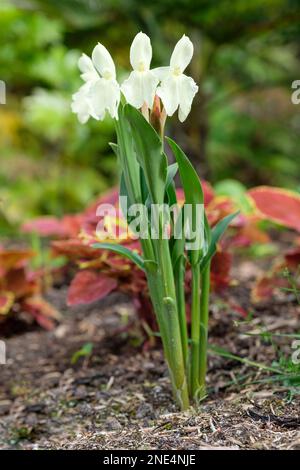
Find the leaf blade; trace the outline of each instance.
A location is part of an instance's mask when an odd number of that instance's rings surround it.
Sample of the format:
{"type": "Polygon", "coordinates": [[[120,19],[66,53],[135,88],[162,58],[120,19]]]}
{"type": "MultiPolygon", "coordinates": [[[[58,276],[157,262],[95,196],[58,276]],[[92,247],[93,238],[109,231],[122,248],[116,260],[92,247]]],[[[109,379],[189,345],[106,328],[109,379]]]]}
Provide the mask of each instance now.
{"type": "Polygon", "coordinates": [[[131,129],[135,146],[137,160],[143,169],[146,181],[151,197],[153,204],[163,204],[164,198],[167,170],[167,164],[166,157],[162,150],[162,143],[160,137],[154,129],[143,116],[140,112],[127,103],[124,107],[124,115],[127,119],[131,129]]]}
{"type": "Polygon", "coordinates": [[[217,250],[217,244],[229,225],[232,220],[239,214],[239,211],[236,212],[225,217],[219,221],[216,225],[211,231],[211,237],[210,246],[209,244],[208,250],[205,256],[202,260],[200,266],[201,272],[205,268],[216,252],[217,250]]]}
{"type": "Polygon", "coordinates": [[[127,258],[136,264],[140,269],[144,270],[144,261],[142,257],[136,253],[126,247],[125,246],[112,243],[104,243],[98,242],[100,243],[95,243],[91,246],[94,248],[108,250],[112,251],[118,254],[127,258]]]}

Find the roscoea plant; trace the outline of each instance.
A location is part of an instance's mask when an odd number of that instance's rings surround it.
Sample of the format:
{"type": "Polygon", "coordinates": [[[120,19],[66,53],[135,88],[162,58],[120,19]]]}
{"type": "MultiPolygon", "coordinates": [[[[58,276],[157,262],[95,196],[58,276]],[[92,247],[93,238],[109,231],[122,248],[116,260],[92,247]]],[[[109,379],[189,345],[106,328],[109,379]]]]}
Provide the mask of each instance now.
{"type": "Polygon", "coordinates": [[[117,243],[96,243],[95,248],[109,249],[128,258],[145,271],[150,295],[159,328],[165,356],[170,374],[174,395],[181,409],[186,409],[193,402],[205,397],[205,383],[207,356],[207,334],[208,322],[211,260],[215,253],[218,241],[235,214],[227,216],[211,230],[204,209],[204,198],[200,179],[188,158],[174,140],[166,138],[177,162],[169,165],[164,149],[164,127],[167,116],[171,116],[178,110],[179,121],[185,121],[190,111],[193,99],[198,89],[193,79],[184,73],[193,56],[193,45],[185,34],[177,43],[172,54],[169,66],[151,69],[152,49],[149,37],[140,31],[134,39],[130,51],[130,60],[133,70],[128,78],[120,86],[117,81],[115,65],[107,49],[100,43],[94,48],[91,59],[84,54],[79,60],[79,66],[84,84],[73,97],[72,109],[83,124],[91,117],[102,121],[108,112],[115,121],[117,144],[112,144],[121,168],[120,195],[122,199],[121,206],[124,211],[124,198],[127,205],[126,217],[134,238],[138,238],[142,255],[117,243]],[[192,275],[190,328],[186,318],[185,286],[186,268],[189,262],[192,275]],[[183,206],[178,206],[174,180],[178,170],[184,193],[185,201],[183,206]],[[139,217],[133,217],[136,205],[139,211],[139,217]]]}

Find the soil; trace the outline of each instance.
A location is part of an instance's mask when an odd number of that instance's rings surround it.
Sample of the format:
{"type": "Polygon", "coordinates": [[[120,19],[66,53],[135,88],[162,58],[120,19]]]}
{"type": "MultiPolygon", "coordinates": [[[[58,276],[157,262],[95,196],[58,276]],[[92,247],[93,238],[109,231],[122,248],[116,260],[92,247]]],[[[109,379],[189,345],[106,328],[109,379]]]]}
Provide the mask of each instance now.
{"type": "Polygon", "coordinates": [[[169,379],[158,340],[153,346],[153,338],[143,342],[143,335],[130,300],[117,293],[88,307],[66,308],[66,287],[51,290],[48,298],[63,312],[63,320],[53,332],[36,329],[6,337],[7,364],[1,366],[0,391],[0,449],[7,449],[268,449],[300,449],[300,389],[286,380],[274,381],[275,373],[264,369],[280,358],[292,355],[291,338],[273,337],[272,341],[260,332],[299,333],[300,308],[292,298],[289,303],[278,301],[254,308],[249,301],[250,288],[257,271],[257,264],[246,261],[240,263],[234,275],[240,281],[229,290],[230,300],[240,305],[252,314],[246,321],[230,310],[227,303],[215,296],[211,304],[210,343],[243,358],[263,364],[261,368],[210,351],[208,374],[208,398],[184,413],[178,411],[171,396],[169,379]],[[92,354],[80,357],[78,353],[86,343],[93,343],[92,354]]]}

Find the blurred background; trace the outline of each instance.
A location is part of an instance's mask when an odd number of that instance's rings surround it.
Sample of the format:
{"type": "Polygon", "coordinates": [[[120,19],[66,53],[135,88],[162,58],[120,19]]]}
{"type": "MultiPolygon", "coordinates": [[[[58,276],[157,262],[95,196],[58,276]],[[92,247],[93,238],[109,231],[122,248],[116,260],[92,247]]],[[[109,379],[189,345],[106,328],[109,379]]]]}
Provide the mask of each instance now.
{"type": "Polygon", "coordinates": [[[101,42],[110,50],[117,64],[120,81],[129,72],[129,48],[134,35],[141,30],[151,36],[153,48],[152,67],[167,65],[174,46],[183,33],[189,35],[195,46],[195,55],[189,71],[199,85],[199,92],[187,121],[181,126],[175,116],[168,123],[168,134],[175,136],[197,166],[201,175],[217,187],[228,183],[228,179],[238,180],[247,187],[262,184],[281,186],[300,191],[300,149],[299,142],[300,120],[300,107],[291,103],[291,83],[300,77],[300,6],[298,0],[220,0],[213,2],[206,0],[42,0],[0,0],[0,79],[5,81],[7,88],[6,105],[0,105],[0,235],[5,236],[17,236],[19,226],[25,221],[41,214],[61,215],[80,211],[100,193],[117,182],[118,169],[108,143],[115,140],[112,120],[108,118],[102,123],[90,120],[87,125],[80,125],[70,109],[71,96],[81,85],[77,61],[82,51],[90,55],[96,43],[101,42]]]}

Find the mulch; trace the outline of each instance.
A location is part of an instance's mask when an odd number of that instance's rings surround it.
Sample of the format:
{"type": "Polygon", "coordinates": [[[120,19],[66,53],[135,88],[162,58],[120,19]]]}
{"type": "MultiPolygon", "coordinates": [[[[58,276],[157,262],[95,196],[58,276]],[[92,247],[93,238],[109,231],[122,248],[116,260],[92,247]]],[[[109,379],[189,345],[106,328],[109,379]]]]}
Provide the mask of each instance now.
{"type": "MultiPolygon", "coordinates": [[[[63,320],[53,332],[47,332],[37,328],[21,332],[19,328],[6,338],[7,364],[1,366],[0,391],[0,449],[151,449],[300,449],[300,388],[281,381],[271,381],[272,372],[212,353],[209,358],[208,381],[208,398],[184,413],[178,412],[171,396],[169,380],[159,343],[154,346],[150,340],[143,341],[144,332],[137,321],[134,308],[127,298],[117,293],[103,301],[87,307],[66,308],[66,286],[49,292],[49,299],[63,312],[63,320]],[[93,344],[92,354],[74,361],[74,354],[89,342],[93,344]]],[[[241,281],[229,290],[230,301],[240,304],[253,315],[246,321],[233,312],[224,300],[214,296],[211,309],[210,343],[243,358],[270,366],[281,356],[288,357],[292,350],[290,338],[276,338],[276,345],[259,333],[263,331],[292,333],[299,332],[300,307],[294,302],[270,302],[257,308],[249,304],[249,292],[256,265],[248,261],[240,263],[234,274],[241,281]]]]}

